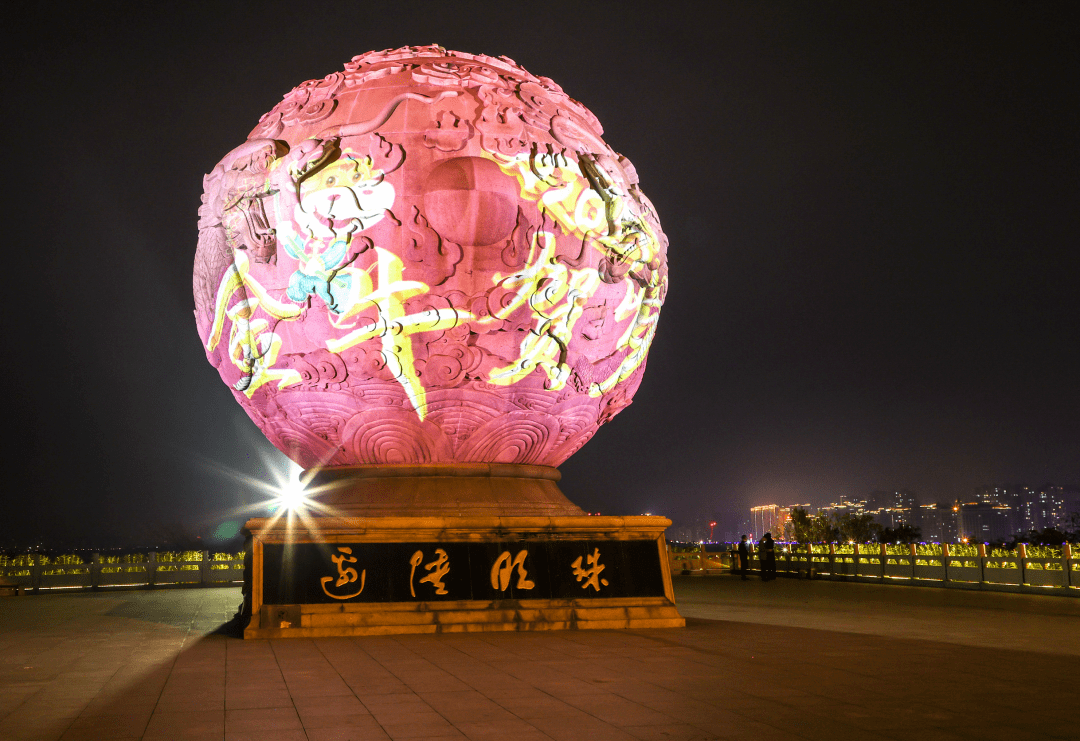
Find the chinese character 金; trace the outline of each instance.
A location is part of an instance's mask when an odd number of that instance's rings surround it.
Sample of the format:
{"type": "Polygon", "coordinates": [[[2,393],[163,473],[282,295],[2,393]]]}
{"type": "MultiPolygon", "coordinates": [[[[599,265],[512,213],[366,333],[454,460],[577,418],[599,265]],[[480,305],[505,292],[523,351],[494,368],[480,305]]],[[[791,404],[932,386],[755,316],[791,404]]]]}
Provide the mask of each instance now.
{"type": "Polygon", "coordinates": [[[522,549],[512,559],[509,551],[502,552],[491,569],[491,583],[493,588],[500,591],[504,591],[508,588],[513,570],[517,569],[518,578],[515,589],[529,590],[535,587],[535,583],[527,579],[527,574],[524,563],[529,551],[522,549]]]}
{"type": "MultiPolygon", "coordinates": [[[[423,565],[430,573],[420,579],[420,583],[429,583],[436,587],[436,595],[446,595],[447,591],[442,580],[450,570],[447,553],[441,548],[435,549],[436,559],[430,563],[423,565]]],[[[413,583],[417,566],[423,561],[423,551],[416,551],[410,559],[412,570],[410,576],[410,591],[413,597],[417,597],[413,583]]]]}
{"type": "Polygon", "coordinates": [[[357,558],[352,555],[352,547],[338,547],[339,554],[332,555],[331,559],[337,567],[338,575],[334,584],[335,588],[339,588],[355,582],[359,579],[360,588],[354,593],[342,595],[332,593],[327,588],[327,584],[334,580],[333,576],[322,577],[320,580],[323,591],[331,598],[339,600],[350,599],[359,595],[363,591],[366,578],[366,570],[361,571],[359,576],[355,568],[343,566],[347,563],[357,563],[357,558]]]}
{"type": "Polygon", "coordinates": [[[582,557],[575,559],[571,565],[577,581],[580,582],[584,579],[587,581],[581,585],[584,590],[590,586],[599,593],[601,585],[607,586],[610,583],[605,579],[599,577],[600,573],[607,567],[598,563],[600,555],[598,548],[594,548],[594,553],[586,557],[589,569],[581,569],[582,557]]]}

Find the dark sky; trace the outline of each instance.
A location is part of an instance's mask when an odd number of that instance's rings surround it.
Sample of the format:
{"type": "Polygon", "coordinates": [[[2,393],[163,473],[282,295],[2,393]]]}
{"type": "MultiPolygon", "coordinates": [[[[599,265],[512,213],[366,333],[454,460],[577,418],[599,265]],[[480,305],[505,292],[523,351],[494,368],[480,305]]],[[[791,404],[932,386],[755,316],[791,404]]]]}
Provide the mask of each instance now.
{"type": "Polygon", "coordinates": [[[599,116],[609,145],[631,158],[670,238],[671,289],[636,402],[563,467],[563,490],[582,507],[607,514],[664,513],[685,524],[717,513],[736,521],[752,503],[824,502],[881,488],[910,488],[926,502],[968,493],[980,483],[1080,483],[1080,215],[1078,26],[1072,3],[722,2],[701,16],[696,4],[579,2],[513,3],[227,3],[94,7],[64,15],[48,3],[24,7],[4,23],[18,38],[5,65],[6,254],[14,257],[3,292],[10,431],[0,546],[74,541],[103,546],[182,530],[205,535],[258,495],[213,472],[217,465],[268,478],[260,453],[270,449],[204,358],[192,316],[191,277],[201,179],[294,84],[339,70],[352,56],[370,50],[425,43],[513,58],[535,74],[551,77],[599,116]]]}

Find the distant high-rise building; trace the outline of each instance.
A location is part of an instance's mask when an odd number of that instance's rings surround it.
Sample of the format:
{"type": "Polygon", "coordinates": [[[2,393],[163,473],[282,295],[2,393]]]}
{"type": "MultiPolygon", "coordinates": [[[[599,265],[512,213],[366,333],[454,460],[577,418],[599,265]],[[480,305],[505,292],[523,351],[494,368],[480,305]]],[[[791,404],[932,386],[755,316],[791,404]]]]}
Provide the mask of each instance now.
{"type": "Polygon", "coordinates": [[[833,515],[854,514],[863,514],[868,508],[868,501],[863,499],[850,499],[844,498],[837,502],[830,503],[830,504],[820,508],[819,512],[833,515]]]}
{"type": "Polygon", "coordinates": [[[898,524],[913,524],[916,501],[914,493],[906,489],[902,489],[894,492],[894,501],[891,511],[893,512],[898,524]]]}
{"type": "Polygon", "coordinates": [[[791,510],[797,507],[809,508],[810,504],[802,505],[797,504],[785,506],[771,504],[751,508],[752,533],[756,539],[761,539],[765,532],[770,532],[775,539],[782,539],[787,524],[791,519],[791,510]]]}
{"type": "Polygon", "coordinates": [[[941,503],[924,504],[918,508],[919,518],[917,525],[921,528],[922,538],[929,542],[956,542],[958,538],[957,516],[960,509],[959,505],[953,505],[941,503]]]}
{"type": "Polygon", "coordinates": [[[982,502],[971,502],[958,505],[960,509],[956,512],[957,534],[963,542],[978,543],[991,542],[1008,540],[1016,531],[1013,509],[1007,505],[982,502]]]}
{"type": "Polygon", "coordinates": [[[875,491],[868,495],[866,501],[866,511],[873,515],[876,521],[883,526],[893,528],[903,525],[910,525],[914,524],[915,496],[910,490],[902,489],[893,491],[881,490],[875,491]]]}
{"type": "Polygon", "coordinates": [[[1016,525],[1019,532],[1026,532],[1048,528],[1057,528],[1062,526],[1066,517],[1065,494],[1064,487],[1047,485],[1040,487],[1016,486],[1002,489],[1009,503],[1017,513],[1016,525]]]}
{"type": "Polygon", "coordinates": [[[1010,506],[1015,502],[1011,501],[1012,497],[1008,496],[1005,489],[988,485],[976,487],[975,492],[974,500],[980,503],[993,505],[1002,504],[1010,506]]]}
{"type": "Polygon", "coordinates": [[[1075,496],[1077,500],[1077,509],[1080,510],[1080,493],[1072,487],[1048,485],[1034,487],[1018,485],[998,486],[982,486],[975,489],[975,502],[986,505],[996,505],[1008,507],[1011,513],[1010,521],[1012,529],[1009,535],[1021,534],[1048,528],[1061,528],[1065,526],[1070,508],[1070,500],[1075,496]]]}
{"type": "Polygon", "coordinates": [[[780,506],[775,504],[751,507],[751,519],[753,531],[755,539],[761,539],[765,532],[771,532],[778,531],[777,525],[780,520],[780,506]]]}
{"type": "Polygon", "coordinates": [[[1046,485],[1036,490],[1036,511],[1043,528],[1051,527],[1060,529],[1064,525],[1067,514],[1065,487],[1046,485]]]}
{"type": "Polygon", "coordinates": [[[785,539],[786,532],[788,528],[788,524],[791,520],[791,511],[795,505],[782,507],[778,510],[778,516],[772,532],[775,539],[785,539]]]}
{"type": "Polygon", "coordinates": [[[1080,488],[1069,486],[1062,486],[1058,487],[1054,487],[1057,491],[1064,504],[1065,514],[1066,519],[1071,513],[1080,513],[1080,488]]]}

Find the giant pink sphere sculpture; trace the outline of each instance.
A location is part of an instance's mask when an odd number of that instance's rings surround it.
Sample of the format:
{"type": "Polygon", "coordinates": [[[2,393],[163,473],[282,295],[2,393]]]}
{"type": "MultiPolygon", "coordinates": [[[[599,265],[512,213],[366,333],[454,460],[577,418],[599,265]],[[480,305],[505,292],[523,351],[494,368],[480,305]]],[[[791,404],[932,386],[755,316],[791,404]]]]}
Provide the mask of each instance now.
{"type": "Polygon", "coordinates": [[[512,61],[427,46],[363,54],[325,79],[303,82],[261,119],[244,144],[227,154],[205,179],[194,273],[195,316],[208,358],[248,415],[275,446],[304,468],[375,464],[504,463],[558,466],[628,403],[639,385],[667,286],[666,237],[629,161],[604,144],[598,119],[551,80],[531,75],[512,61]]]}

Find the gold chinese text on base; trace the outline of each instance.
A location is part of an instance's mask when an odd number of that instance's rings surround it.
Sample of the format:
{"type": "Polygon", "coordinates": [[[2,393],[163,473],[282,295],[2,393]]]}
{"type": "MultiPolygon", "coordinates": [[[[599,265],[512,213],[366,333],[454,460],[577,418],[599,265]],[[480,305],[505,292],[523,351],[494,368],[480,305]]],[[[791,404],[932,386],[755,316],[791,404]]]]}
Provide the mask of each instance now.
{"type": "Polygon", "coordinates": [[[601,585],[607,586],[609,582],[605,579],[599,577],[600,574],[607,566],[599,564],[600,553],[598,548],[594,548],[593,554],[586,557],[589,569],[581,569],[582,559],[580,556],[572,562],[573,573],[579,583],[585,578],[585,582],[581,585],[583,590],[590,586],[599,593],[601,585]]]}
{"type": "Polygon", "coordinates": [[[498,550],[482,543],[411,543],[407,549],[386,552],[393,544],[335,544],[333,553],[312,544],[290,545],[290,557],[268,545],[282,564],[278,573],[311,568],[307,578],[276,578],[266,588],[280,604],[335,601],[386,602],[404,600],[487,600],[563,598],[573,595],[577,598],[616,598],[664,595],[665,585],[659,569],[647,574],[638,565],[656,564],[658,554],[655,541],[631,541],[619,549],[605,548],[603,555],[595,542],[534,543],[524,541],[500,543],[498,550]],[[371,584],[366,584],[367,571],[373,570],[371,584]],[[456,576],[449,579],[452,560],[456,576]],[[299,549],[307,549],[311,556],[302,556],[299,549]],[[337,575],[323,575],[335,570],[337,575]],[[408,590],[403,594],[407,578],[408,590]]]}
{"type": "MultiPolygon", "coordinates": [[[[337,547],[338,553],[331,556],[331,560],[337,566],[338,576],[324,576],[320,580],[323,593],[336,600],[347,600],[359,596],[363,591],[366,579],[366,570],[359,572],[346,564],[356,563],[358,559],[352,555],[352,547],[337,547]],[[359,580],[359,590],[343,594],[336,591],[359,580]],[[333,580],[335,591],[331,591],[327,586],[333,580]]],[[[493,589],[504,592],[508,589],[515,570],[517,574],[516,590],[532,590],[536,584],[529,579],[525,563],[529,550],[521,549],[512,557],[510,551],[502,551],[490,569],[490,581],[493,589]]],[[[597,592],[610,583],[599,575],[607,568],[600,561],[600,551],[595,547],[591,555],[579,556],[571,563],[572,573],[583,590],[591,587],[597,592]],[[587,568],[581,568],[584,557],[587,568]]],[[[435,595],[448,595],[444,580],[450,570],[449,557],[445,550],[436,547],[434,560],[422,566],[429,572],[419,579],[419,583],[428,583],[435,587],[435,595]]],[[[416,571],[424,559],[423,550],[417,550],[410,559],[410,595],[415,598],[416,571]]]]}
{"type": "Polygon", "coordinates": [[[509,551],[503,551],[497,559],[492,567],[490,576],[492,587],[497,590],[505,592],[509,586],[513,569],[517,570],[518,580],[514,588],[524,590],[534,589],[535,583],[527,579],[527,572],[524,566],[524,562],[528,555],[528,551],[523,549],[518,552],[512,559],[509,551]]]}
{"type": "Polygon", "coordinates": [[[334,584],[335,588],[341,588],[351,583],[355,583],[359,577],[360,588],[354,592],[347,594],[336,594],[327,589],[327,584],[334,580],[333,576],[322,577],[320,580],[323,591],[330,597],[337,600],[346,600],[357,596],[363,592],[366,578],[366,569],[358,575],[356,569],[344,566],[345,563],[357,563],[357,558],[351,555],[353,550],[349,547],[338,547],[339,554],[331,555],[331,559],[337,568],[338,575],[334,584]]]}
{"type": "Polygon", "coordinates": [[[329,518],[318,532],[298,532],[284,524],[252,522],[250,617],[244,638],[347,636],[516,630],[591,629],[676,627],[685,624],[675,609],[661,526],[671,524],[663,518],[618,518],[592,517],[543,519],[532,517],[487,518],[455,516],[379,520],[375,518],[329,518]]]}
{"type": "MultiPolygon", "coordinates": [[[[423,567],[430,572],[420,579],[420,583],[429,583],[436,587],[435,595],[444,595],[448,593],[442,580],[450,570],[448,555],[442,548],[435,548],[436,559],[423,567]]],[[[423,552],[418,550],[411,557],[410,562],[412,569],[410,575],[410,590],[412,597],[416,597],[414,582],[416,569],[423,560],[423,552]]]]}

